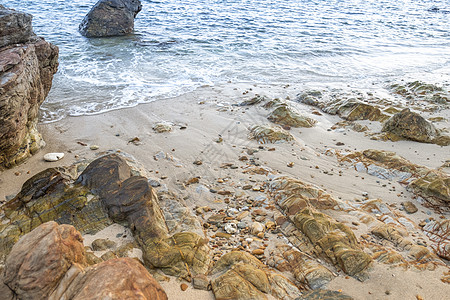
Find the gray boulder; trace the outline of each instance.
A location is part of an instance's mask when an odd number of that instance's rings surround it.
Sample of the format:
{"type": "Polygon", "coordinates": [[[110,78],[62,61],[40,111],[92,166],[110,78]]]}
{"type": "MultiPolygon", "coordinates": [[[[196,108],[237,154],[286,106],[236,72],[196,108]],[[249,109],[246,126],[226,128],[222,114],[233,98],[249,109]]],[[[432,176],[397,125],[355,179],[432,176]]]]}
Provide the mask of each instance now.
{"type": "Polygon", "coordinates": [[[18,12],[14,10],[6,8],[0,4],[0,48],[13,44],[24,43],[28,41],[33,34],[32,27],[32,16],[29,14],[18,12]]]}
{"type": "Polygon", "coordinates": [[[93,7],[85,17],[79,26],[79,30],[82,35],[88,37],[102,37],[126,35],[132,33],[134,29],[134,19],[141,10],[142,6],[140,0],[99,0],[93,7]]]}

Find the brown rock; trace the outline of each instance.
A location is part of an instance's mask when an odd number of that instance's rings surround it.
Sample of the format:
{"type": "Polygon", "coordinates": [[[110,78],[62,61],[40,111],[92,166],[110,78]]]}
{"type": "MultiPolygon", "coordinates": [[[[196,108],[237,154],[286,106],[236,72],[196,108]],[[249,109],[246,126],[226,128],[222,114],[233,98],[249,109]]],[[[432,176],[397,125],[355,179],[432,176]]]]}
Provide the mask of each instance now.
{"type": "Polygon", "coordinates": [[[28,157],[36,152],[45,144],[36,127],[38,110],[51,88],[53,75],[57,71],[58,63],[58,48],[41,38],[35,36],[32,32],[30,15],[6,9],[0,7],[0,47],[0,75],[2,79],[0,83],[0,129],[0,169],[12,167],[22,162],[28,157]]]}
{"type": "Polygon", "coordinates": [[[255,255],[262,255],[264,254],[264,250],[262,249],[256,249],[252,251],[252,254],[255,255]]]}
{"type": "Polygon", "coordinates": [[[270,272],[265,265],[249,253],[238,251],[233,251],[222,256],[211,271],[212,275],[221,274],[211,281],[212,289],[216,299],[267,299],[266,294],[270,293],[277,298],[282,299],[294,299],[300,295],[298,288],[287,279],[281,275],[270,272]]]}
{"type": "Polygon", "coordinates": [[[402,202],[402,205],[404,209],[407,213],[412,214],[418,211],[417,206],[416,208],[415,204],[410,201],[405,201],[407,202],[402,202]]]}
{"type": "Polygon", "coordinates": [[[86,265],[85,252],[81,235],[73,226],[67,225],[59,225],[54,222],[49,222],[39,226],[31,232],[22,237],[14,246],[5,263],[4,283],[17,294],[20,299],[47,299],[49,295],[56,287],[65,274],[74,263],[86,265]]]}
{"type": "Polygon", "coordinates": [[[167,299],[167,295],[160,285],[142,265],[134,259],[128,258],[120,258],[106,261],[88,268],[82,273],[75,277],[71,283],[67,286],[60,286],[53,296],[53,299],[93,300],[98,299],[148,299],[163,300],[167,299]],[[66,290],[62,295],[57,295],[60,290],[66,290]]]}
{"type": "Polygon", "coordinates": [[[187,290],[188,286],[187,284],[183,283],[180,285],[180,289],[183,291],[187,290]]]}

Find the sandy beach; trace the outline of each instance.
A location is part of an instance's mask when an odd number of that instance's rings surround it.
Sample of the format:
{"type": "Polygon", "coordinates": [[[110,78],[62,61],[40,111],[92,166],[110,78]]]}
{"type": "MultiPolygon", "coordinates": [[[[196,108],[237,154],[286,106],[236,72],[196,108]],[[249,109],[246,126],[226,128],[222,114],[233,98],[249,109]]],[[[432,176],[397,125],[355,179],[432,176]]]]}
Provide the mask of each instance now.
{"type": "MultiPolygon", "coordinates": [[[[355,170],[353,165],[340,162],[333,153],[348,153],[370,149],[393,151],[413,163],[433,169],[440,168],[450,159],[448,147],[403,140],[395,142],[371,139],[362,132],[357,132],[347,127],[330,129],[342,118],[324,113],[317,114],[317,108],[296,102],[291,103],[305,116],[315,119],[317,123],[311,128],[290,128],[289,132],[295,137],[294,141],[272,144],[260,144],[249,138],[249,128],[254,125],[270,124],[266,117],[269,111],[260,105],[238,106],[241,102],[262,94],[269,99],[295,99],[300,91],[297,86],[261,85],[228,83],[220,86],[205,86],[183,96],[90,116],[70,117],[48,124],[40,124],[38,128],[46,142],[46,146],[23,164],[0,173],[0,201],[6,201],[19,192],[23,183],[32,176],[46,168],[60,166],[68,166],[78,161],[94,159],[109,150],[118,150],[131,155],[143,166],[149,177],[161,185],[156,190],[168,190],[178,195],[194,213],[198,207],[207,207],[214,211],[233,207],[233,199],[210,191],[230,191],[235,197],[249,199],[264,199],[268,195],[255,187],[267,184],[274,176],[285,175],[318,187],[339,201],[351,205],[370,199],[379,199],[399,213],[405,215],[400,202],[411,201],[417,206],[418,212],[406,216],[416,227],[408,232],[411,239],[433,244],[417,225],[426,218],[448,219],[449,212],[439,213],[422,205],[413,194],[395,180],[382,179],[355,170]],[[245,172],[249,167],[249,158],[259,166],[266,168],[272,176],[245,172]],[[66,157],[57,162],[44,162],[43,155],[50,152],[64,152],[66,157]],[[172,131],[159,133],[152,128],[159,122],[171,123],[172,131]],[[198,178],[193,184],[188,183],[191,178],[198,178]],[[97,150],[90,150],[93,145],[99,146],[97,150]],[[236,166],[224,169],[224,164],[236,166]],[[253,188],[242,189],[247,185],[253,188]]],[[[450,293],[450,286],[440,280],[448,269],[448,261],[442,259],[434,270],[418,270],[413,266],[403,268],[374,261],[366,280],[360,281],[334,269],[336,277],[323,288],[340,291],[356,299],[445,299],[450,293]]],[[[168,281],[161,282],[170,299],[214,299],[212,292],[196,290],[190,286],[185,292],[180,290],[180,281],[173,277],[168,281]]],[[[358,240],[369,232],[369,227],[358,219],[357,215],[337,210],[327,210],[326,213],[338,221],[351,227],[358,240]]],[[[280,242],[286,243],[287,239],[274,234],[269,236],[265,247],[266,255],[280,242]]],[[[358,121],[374,132],[379,131],[381,126],[380,122],[358,121]]],[[[449,120],[450,110],[444,109],[427,116],[441,116],[449,120]]],[[[219,243],[227,253],[239,240],[232,240],[227,247],[227,241],[219,243]]],[[[450,129],[447,121],[436,124],[437,128],[450,129]]],[[[214,245],[213,232],[209,229],[206,233],[214,245]]],[[[113,237],[118,232],[111,230],[104,238],[113,237]]],[[[265,218],[273,221],[274,215],[269,213],[265,218]]],[[[292,274],[285,272],[285,276],[294,281],[292,274]]],[[[448,174],[449,167],[441,169],[448,174]]]]}

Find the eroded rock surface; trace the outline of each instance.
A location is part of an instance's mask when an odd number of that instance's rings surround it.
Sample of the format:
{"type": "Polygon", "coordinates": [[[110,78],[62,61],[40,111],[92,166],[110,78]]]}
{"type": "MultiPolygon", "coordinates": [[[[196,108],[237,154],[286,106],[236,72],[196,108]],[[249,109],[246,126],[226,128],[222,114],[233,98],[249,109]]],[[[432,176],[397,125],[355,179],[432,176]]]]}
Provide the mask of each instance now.
{"type": "MultiPolygon", "coordinates": [[[[133,235],[143,252],[143,259],[149,268],[159,268],[168,274],[188,279],[198,274],[205,274],[210,266],[210,250],[199,223],[194,221],[188,210],[175,198],[166,197],[163,203],[170,222],[170,232],[156,194],[146,178],[139,175],[128,165],[124,157],[114,154],[100,157],[88,165],[77,179],[78,167],[67,168],[48,169],[36,175],[25,183],[20,193],[3,207],[4,213],[1,217],[3,225],[0,225],[0,253],[5,256],[19,237],[47,221],[70,224],[79,227],[83,233],[96,233],[113,222],[125,224],[131,229],[133,235]],[[180,224],[189,219],[190,223],[180,224]]],[[[90,260],[94,262],[98,260],[90,255],[90,260]]]]}
{"type": "Polygon", "coordinates": [[[140,0],[99,0],[92,8],[83,20],[79,27],[79,30],[82,35],[88,37],[102,37],[126,35],[132,33],[134,29],[134,19],[141,10],[142,6],[140,0]]]}
{"type": "Polygon", "coordinates": [[[0,55],[0,109],[0,149],[0,169],[12,167],[22,162],[28,157],[36,152],[45,144],[36,128],[38,109],[51,89],[53,76],[57,72],[58,62],[58,48],[33,34],[30,15],[0,7],[0,55]]]}
{"type": "Polygon", "coordinates": [[[86,258],[81,235],[72,225],[59,225],[55,222],[48,222],[39,226],[28,234],[24,235],[14,247],[6,260],[4,275],[2,279],[2,288],[9,299],[27,299],[31,300],[46,299],[52,300],[69,299],[154,299],[160,300],[167,299],[165,292],[156,281],[140,263],[133,259],[129,258],[114,259],[99,263],[90,267],[86,267],[86,258]]]}
{"type": "Polygon", "coordinates": [[[21,299],[47,299],[52,291],[73,264],[86,265],[81,235],[73,226],[67,225],[59,225],[55,222],[50,222],[41,225],[30,233],[20,239],[14,246],[5,263],[5,271],[3,281],[21,299]]]}
{"type": "Polygon", "coordinates": [[[240,251],[233,251],[223,256],[215,265],[210,273],[217,276],[211,281],[212,289],[216,299],[267,299],[267,294],[270,294],[279,299],[293,299],[301,294],[297,287],[286,278],[280,274],[272,273],[268,268],[252,255],[248,253],[240,251]]]}

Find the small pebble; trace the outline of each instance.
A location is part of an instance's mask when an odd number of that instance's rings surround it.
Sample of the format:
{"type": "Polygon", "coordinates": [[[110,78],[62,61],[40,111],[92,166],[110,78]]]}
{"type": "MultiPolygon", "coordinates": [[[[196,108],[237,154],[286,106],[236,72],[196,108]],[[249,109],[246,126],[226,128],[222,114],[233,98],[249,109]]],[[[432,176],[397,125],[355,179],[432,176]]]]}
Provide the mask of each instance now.
{"type": "Polygon", "coordinates": [[[91,145],[90,148],[92,150],[98,150],[99,148],[99,146],[97,145],[91,145]]]}

